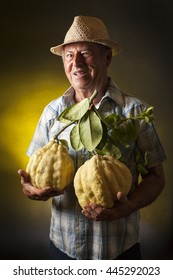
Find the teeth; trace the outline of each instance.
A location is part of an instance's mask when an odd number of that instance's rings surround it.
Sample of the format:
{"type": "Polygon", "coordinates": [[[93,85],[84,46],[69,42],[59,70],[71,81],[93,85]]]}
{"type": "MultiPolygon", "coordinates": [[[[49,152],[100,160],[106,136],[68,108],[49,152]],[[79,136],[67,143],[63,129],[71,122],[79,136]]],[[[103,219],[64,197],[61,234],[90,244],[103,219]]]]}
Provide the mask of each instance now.
{"type": "Polygon", "coordinates": [[[74,75],[79,75],[77,74],[81,75],[79,74],[85,74],[85,72],[83,71],[77,71],[79,72],[74,72],[74,75]]]}

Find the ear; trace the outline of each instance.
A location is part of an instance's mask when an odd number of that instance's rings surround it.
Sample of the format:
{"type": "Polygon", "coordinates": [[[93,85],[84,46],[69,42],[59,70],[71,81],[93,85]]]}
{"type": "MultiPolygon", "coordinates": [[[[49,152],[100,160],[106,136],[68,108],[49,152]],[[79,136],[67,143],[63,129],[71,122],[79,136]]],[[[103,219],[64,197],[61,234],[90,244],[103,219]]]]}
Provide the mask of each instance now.
{"type": "Polygon", "coordinates": [[[107,66],[109,66],[111,62],[112,58],[112,51],[113,50],[109,49],[107,51],[107,57],[106,55],[107,59],[107,66]]]}

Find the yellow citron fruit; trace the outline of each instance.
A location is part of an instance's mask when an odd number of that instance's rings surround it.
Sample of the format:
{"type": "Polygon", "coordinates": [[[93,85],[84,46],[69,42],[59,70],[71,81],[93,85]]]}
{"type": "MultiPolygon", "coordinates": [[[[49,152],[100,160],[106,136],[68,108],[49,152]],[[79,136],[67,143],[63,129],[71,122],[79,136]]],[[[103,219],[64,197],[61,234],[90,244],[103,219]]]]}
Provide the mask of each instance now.
{"type": "Polygon", "coordinates": [[[81,206],[83,208],[91,203],[95,203],[100,206],[107,208],[113,208],[115,201],[117,192],[121,191],[126,195],[129,191],[131,187],[132,181],[132,176],[130,171],[128,167],[114,157],[110,156],[106,156],[94,155],[91,159],[87,160],[77,171],[74,178],[74,186],[76,195],[81,206]]]}
{"type": "Polygon", "coordinates": [[[49,143],[35,151],[32,156],[31,156],[26,168],[26,172],[30,175],[30,180],[32,185],[36,187],[41,189],[49,186],[59,191],[63,189],[71,183],[74,177],[75,170],[74,163],[71,157],[69,156],[67,148],[60,143],[55,142],[52,139],[49,143]]]}

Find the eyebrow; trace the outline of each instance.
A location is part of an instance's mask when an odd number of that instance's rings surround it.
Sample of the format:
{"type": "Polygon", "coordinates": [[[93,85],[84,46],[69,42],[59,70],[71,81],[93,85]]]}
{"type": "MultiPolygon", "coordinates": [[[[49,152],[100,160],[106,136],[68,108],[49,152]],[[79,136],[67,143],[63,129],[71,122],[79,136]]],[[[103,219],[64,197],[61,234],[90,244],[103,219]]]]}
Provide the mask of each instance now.
{"type": "MultiPolygon", "coordinates": [[[[79,52],[87,51],[92,52],[93,52],[93,49],[86,47],[87,48],[80,49],[79,52]]],[[[70,50],[66,50],[66,52],[73,52],[73,50],[69,49],[70,50]]]]}

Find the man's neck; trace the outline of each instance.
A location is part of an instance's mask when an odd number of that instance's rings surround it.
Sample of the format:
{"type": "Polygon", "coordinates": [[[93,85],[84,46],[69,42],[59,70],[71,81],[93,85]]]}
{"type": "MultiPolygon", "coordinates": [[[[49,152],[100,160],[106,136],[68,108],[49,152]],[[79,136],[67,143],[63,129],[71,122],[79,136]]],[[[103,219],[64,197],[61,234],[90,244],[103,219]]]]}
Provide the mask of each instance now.
{"type": "MultiPolygon", "coordinates": [[[[75,95],[74,97],[75,103],[79,103],[81,101],[85,98],[86,98],[90,97],[93,93],[95,89],[93,91],[89,90],[88,91],[86,90],[79,90],[75,91],[75,95]]],[[[98,92],[96,96],[93,101],[93,104],[96,105],[97,105],[105,94],[109,83],[109,79],[107,79],[107,81],[103,86],[98,89],[98,92]]]]}

